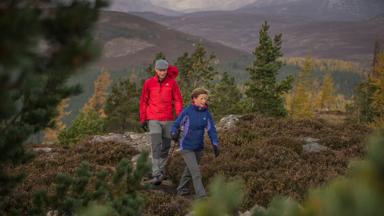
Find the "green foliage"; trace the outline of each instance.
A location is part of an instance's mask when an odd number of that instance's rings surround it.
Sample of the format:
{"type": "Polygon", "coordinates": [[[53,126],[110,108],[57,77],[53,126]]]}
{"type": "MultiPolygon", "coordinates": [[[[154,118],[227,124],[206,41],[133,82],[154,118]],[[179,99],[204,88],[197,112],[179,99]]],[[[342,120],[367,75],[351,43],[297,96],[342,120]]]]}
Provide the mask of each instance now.
{"type": "Polygon", "coordinates": [[[129,79],[121,80],[112,86],[112,91],[108,96],[105,108],[105,112],[107,116],[106,120],[105,125],[107,131],[119,132],[132,131],[139,131],[140,127],[139,117],[139,111],[140,95],[139,90],[134,82],[129,79]]]}
{"type": "Polygon", "coordinates": [[[24,161],[26,155],[22,143],[31,135],[49,126],[53,126],[52,119],[57,115],[56,107],[62,99],[78,93],[80,89],[78,85],[70,86],[65,83],[77,70],[95,58],[98,53],[92,38],[92,29],[98,17],[99,9],[107,5],[105,0],[87,1],[72,1],[65,4],[60,1],[47,2],[22,0],[18,1],[5,0],[0,5],[0,26],[2,30],[0,34],[0,97],[2,101],[0,105],[0,201],[0,210],[4,195],[8,194],[17,180],[20,180],[20,176],[12,177],[7,175],[3,169],[3,164],[8,162],[15,163],[24,161]]]}
{"type": "Polygon", "coordinates": [[[56,178],[54,194],[48,195],[46,191],[39,191],[34,194],[33,207],[30,212],[30,215],[45,215],[50,210],[54,209],[58,215],[72,215],[77,212],[86,215],[90,215],[97,210],[103,210],[98,215],[138,215],[144,202],[143,198],[139,196],[138,191],[146,187],[140,184],[144,175],[149,171],[150,167],[148,161],[148,153],[141,154],[137,163],[136,169],[133,169],[132,165],[129,159],[122,159],[116,168],[115,173],[109,173],[106,171],[101,171],[97,173],[92,173],[88,163],[83,162],[77,170],[73,177],[67,174],[58,174],[56,178]],[[112,175],[112,180],[107,179],[112,175]],[[91,181],[96,176],[95,182],[91,181]]]}
{"type": "Polygon", "coordinates": [[[183,100],[186,105],[188,100],[190,102],[190,94],[192,90],[198,87],[204,87],[210,89],[212,85],[212,82],[217,74],[215,66],[215,56],[212,54],[208,56],[206,51],[204,47],[200,44],[198,44],[194,52],[190,56],[188,53],[184,53],[181,57],[178,58],[175,64],[178,66],[180,74],[177,79],[183,96],[183,100]]]}
{"type": "Polygon", "coordinates": [[[329,110],[335,107],[336,97],[335,93],[334,84],[331,74],[327,73],[324,77],[320,94],[319,103],[319,108],[322,110],[329,110]]]}
{"type": "Polygon", "coordinates": [[[370,215],[375,216],[384,215],[384,209],[381,207],[384,202],[384,171],[384,131],[382,131],[370,139],[370,144],[368,150],[368,155],[367,160],[352,164],[348,177],[335,180],[325,187],[311,191],[307,199],[304,201],[302,206],[289,199],[281,199],[273,201],[267,211],[261,212],[259,211],[252,214],[256,216],[293,215],[346,215],[350,216],[359,215],[370,215]]]}
{"type": "Polygon", "coordinates": [[[284,105],[283,94],[287,92],[292,88],[291,85],[293,78],[289,77],[279,83],[277,81],[277,75],[283,64],[280,59],[283,55],[281,51],[282,38],[281,34],[275,36],[273,40],[268,34],[269,26],[266,21],[262,26],[259,35],[259,45],[253,53],[255,57],[254,61],[247,69],[250,75],[250,79],[246,84],[247,87],[246,94],[252,101],[251,108],[252,111],[274,116],[285,116],[286,112],[284,105]]]}
{"type": "Polygon", "coordinates": [[[242,187],[243,184],[239,181],[234,181],[226,183],[222,177],[216,177],[212,184],[210,185],[209,190],[211,194],[207,199],[200,201],[196,202],[193,208],[193,215],[200,216],[215,216],[232,215],[235,213],[243,199],[244,195],[242,187]]]}
{"type": "Polygon", "coordinates": [[[304,63],[302,68],[296,81],[292,99],[290,111],[293,117],[312,117],[314,114],[313,100],[312,99],[314,95],[312,91],[313,85],[313,76],[312,76],[314,68],[313,67],[313,59],[308,57],[304,63]]]}
{"type": "Polygon", "coordinates": [[[70,146],[75,144],[79,141],[90,135],[100,134],[100,133],[104,132],[104,128],[105,120],[93,109],[91,109],[86,112],[84,111],[80,112],[74,121],[72,126],[67,128],[60,132],[58,137],[59,143],[66,146],[70,146]]]}
{"type": "Polygon", "coordinates": [[[243,98],[241,93],[237,86],[236,86],[234,77],[230,76],[226,71],[221,78],[221,79],[214,87],[210,95],[209,104],[209,108],[215,117],[219,119],[224,116],[230,114],[237,114],[242,112],[240,102],[243,98]]]}
{"type": "Polygon", "coordinates": [[[372,122],[375,118],[376,114],[373,107],[373,95],[377,88],[374,84],[371,78],[370,78],[366,81],[361,83],[358,87],[355,94],[353,102],[353,106],[351,110],[352,113],[357,122],[372,122]]]}

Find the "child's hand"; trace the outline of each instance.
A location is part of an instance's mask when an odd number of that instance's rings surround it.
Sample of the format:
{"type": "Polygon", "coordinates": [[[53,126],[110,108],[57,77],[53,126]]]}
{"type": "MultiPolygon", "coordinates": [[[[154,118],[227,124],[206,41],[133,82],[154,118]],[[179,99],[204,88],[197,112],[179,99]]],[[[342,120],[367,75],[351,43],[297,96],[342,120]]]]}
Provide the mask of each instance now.
{"type": "Polygon", "coordinates": [[[177,133],[171,133],[171,139],[176,142],[178,142],[179,138],[179,133],[175,132],[177,133]]]}
{"type": "Polygon", "coordinates": [[[215,157],[218,157],[219,153],[220,155],[220,150],[218,146],[217,145],[213,145],[213,149],[215,157]]]}

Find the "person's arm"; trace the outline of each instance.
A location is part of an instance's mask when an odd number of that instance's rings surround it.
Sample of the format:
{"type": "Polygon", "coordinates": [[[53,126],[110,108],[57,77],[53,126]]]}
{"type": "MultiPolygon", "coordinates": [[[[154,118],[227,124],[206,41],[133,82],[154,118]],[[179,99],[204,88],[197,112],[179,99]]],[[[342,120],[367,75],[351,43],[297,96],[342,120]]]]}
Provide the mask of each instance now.
{"type": "Polygon", "coordinates": [[[142,93],[140,99],[140,122],[143,123],[147,120],[146,112],[148,104],[149,97],[149,93],[147,81],[144,84],[142,89],[142,93]]]}
{"type": "Polygon", "coordinates": [[[175,110],[176,116],[180,116],[178,115],[182,112],[183,106],[183,100],[180,89],[176,81],[175,80],[175,84],[172,93],[172,95],[174,103],[175,110]]]}
{"type": "Polygon", "coordinates": [[[187,119],[186,110],[183,110],[179,116],[177,117],[172,126],[171,133],[171,135],[177,134],[180,129],[181,125],[184,123],[185,119],[186,117],[187,119]]]}
{"type": "Polygon", "coordinates": [[[207,131],[211,141],[212,145],[217,147],[218,149],[219,145],[219,142],[216,129],[215,124],[212,117],[211,113],[208,110],[208,114],[207,131]]]}

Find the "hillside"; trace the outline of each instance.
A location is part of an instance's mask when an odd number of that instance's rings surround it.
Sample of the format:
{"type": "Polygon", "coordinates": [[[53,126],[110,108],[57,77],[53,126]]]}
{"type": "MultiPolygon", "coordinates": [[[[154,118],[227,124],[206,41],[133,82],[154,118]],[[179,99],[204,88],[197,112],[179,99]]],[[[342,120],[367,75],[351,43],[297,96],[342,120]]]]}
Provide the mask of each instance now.
{"type": "Polygon", "coordinates": [[[347,21],[367,19],[382,13],[384,9],[384,1],[380,0],[270,0],[266,1],[257,1],[238,9],[238,11],[252,13],[274,14],[275,16],[288,15],[300,16],[306,19],[316,20],[339,21],[347,21]]]}
{"type": "Polygon", "coordinates": [[[332,58],[359,62],[367,66],[371,64],[373,49],[373,45],[376,38],[384,38],[384,26],[382,20],[378,18],[358,21],[316,21],[304,18],[296,15],[292,15],[269,13],[250,13],[231,11],[233,12],[216,12],[200,12],[171,18],[162,16],[149,16],[142,14],[148,18],[168,26],[173,29],[206,38],[212,41],[221,43],[228,46],[250,52],[255,48],[258,42],[258,32],[262,23],[267,20],[271,26],[272,33],[283,33],[283,50],[286,57],[312,55],[318,58],[332,58]]]}
{"type": "Polygon", "coordinates": [[[153,59],[156,53],[163,52],[170,61],[173,61],[185,52],[191,52],[198,41],[202,43],[208,52],[214,52],[219,60],[222,61],[235,58],[246,52],[224,46],[222,44],[210,42],[198,36],[193,36],[173,30],[164,26],[158,24],[136,16],[125,13],[104,11],[98,23],[96,33],[96,37],[100,42],[103,48],[103,56],[97,65],[111,69],[117,69],[128,68],[129,66],[148,65],[153,59]]]}
{"type": "MultiPolygon", "coordinates": [[[[219,136],[222,148],[218,158],[214,158],[211,147],[208,141],[201,162],[201,168],[204,184],[208,185],[216,174],[223,175],[230,179],[243,178],[245,187],[245,198],[242,204],[242,211],[247,210],[256,205],[267,206],[273,196],[286,195],[300,201],[307,195],[308,189],[320,186],[335,178],[346,175],[347,168],[350,161],[361,158],[364,154],[366,147],[364,141],[371,130],[365,126],[356,124],[331,124],[319,119],[293,119],[269,118],[251,114],[241,117],[238,123],[230,128],[219,130],[219,136]],[[308,148],[308,146],[323,146],[319,148],[308,148]]],[[[94,139],[88,139],[79,143],[72,148],[65,148],[55,145],[45,146],[41,145],[29,146],[28,150],[37,152],[36,158],[30,163],[11,168],[15,174],[25,170],[29,173],[24,182],[18,186],[10,199],[10,208],[20,208],[25,215],[27,210],[31,210],[32,200],[32,192],[41,189],[48,189],[52,193],[54,189],[53,184],[57,173],[61,172],[73,174],[81,162],[85,160],[89,162],[92,171],[106,170],[109,174],[113,172],[116,165],[124,157],[130,158],[138,153],[136,147],[136,137],[141,137],[148,142],[144,134],[127,134],[125,142],[106,142],[96,143],[94,139]]],[[[180,154],[176,153],[170,165],[169,171],[172,190],[162,191],[161,187],[141,190],[140,194],[147,198],[143,211],[143,215],[185,215],[191,204],[191,200],[174,194],[180,176],[184,165],[180,154]]],[[[91,186],[96,178],[92,178],[91,186]]]]}
{"type": "Polygon", "coordinates": [[[107,10],[123,12],[134,12],[132,11],[139,12],[153,12],[159,14],[174,16],[176,15],[180,15],[182,13],[173,10],[162,7],[155,5],[149,0],[139,0],[141,1],[133,0],[114,0],[111,5],[107,8],[107,10]]]}

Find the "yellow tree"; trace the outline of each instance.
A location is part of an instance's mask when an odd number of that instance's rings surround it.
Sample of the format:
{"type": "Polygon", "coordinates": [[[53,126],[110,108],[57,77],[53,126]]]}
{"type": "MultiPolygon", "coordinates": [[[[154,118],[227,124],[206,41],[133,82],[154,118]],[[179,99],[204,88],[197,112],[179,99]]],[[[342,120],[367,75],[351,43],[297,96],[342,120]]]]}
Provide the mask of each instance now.
{"type": "Polygon", "coordinates": [[[380,127],[384,127],[384,51],[377,55],[377,61],[375,65],[374,70],[377,76],[376,78],[372,78],[374,84],[376,88],[376,89],[373,94],[373,108],[377,116],[375,120],[374,119],[375,125],[375,126],[380,127]]]}
{"type": "Polygon", "coordinates": [[[330,73],[328,73],[330,72],[326,73],[323,79],[322,87],[320,92],[319,99],[319,105],[320,110],[326,110],[326,111],[330,110],[335,107],[336,98],[335,93],[335,91],[333,79],[330,73]]]}
{"type": "Polygon", "coordinates": [[[103,69],[99,76],[97,78],[94,83],[94,92],[93,94],[88,101],[84,106],[83,111],[87,113],[90,109],[94,109],[101,117],[105,117],[106,115],[104,110],[104,106],[106,102],[107,92],[107,91],[110,86],[112,82],[109,71],[105,69],[103,69]]]}
{"type": "Polygon", "coordinates": [[[58,135],[62,130],[66,128],[66,126],[62,121],[62,119],[70,114],[70,112],[66,112],[65,109],[68,107],[70,98],[66,98],[62,100],[61,101],[57,107],[57,111],[58,115],[53,119],[52,123],[54,124],[52,128],[46,128],[44,131],[44,143],[48,143],[55,142],[57,141],[58,135]]]}
{"type": "Polygon", "coordinates": [[[291,108],[291,115],[294,117],[312,117],[314,114],[312,103],[312,96],[313,94],[311,88],[313,85],[313,80],[312,76],[314,68],[313,63],[313,57],[307,57],[300,72],[299,73],[293,93],[292,97],[291,108]]]}

